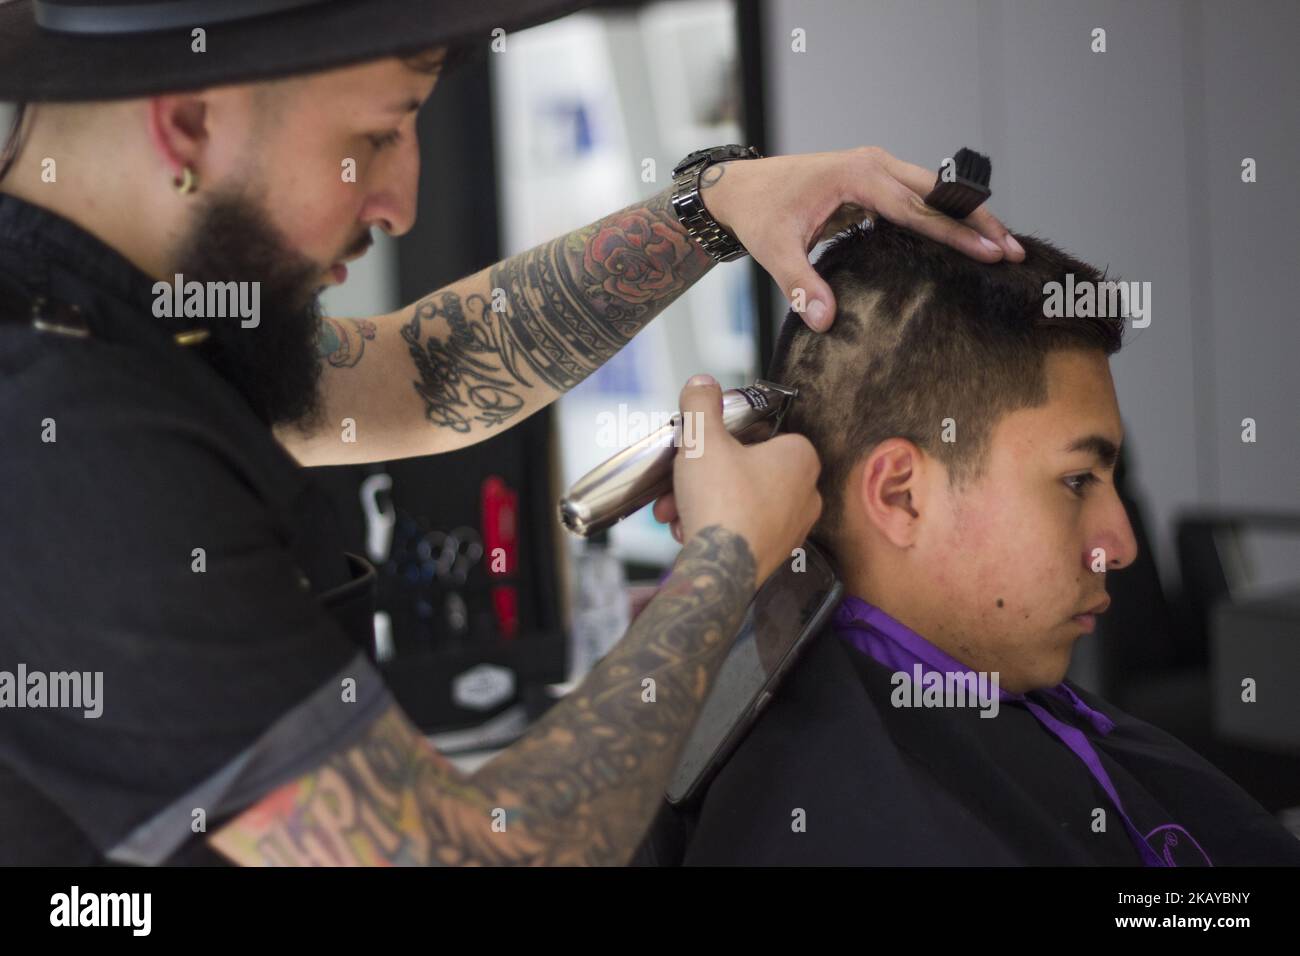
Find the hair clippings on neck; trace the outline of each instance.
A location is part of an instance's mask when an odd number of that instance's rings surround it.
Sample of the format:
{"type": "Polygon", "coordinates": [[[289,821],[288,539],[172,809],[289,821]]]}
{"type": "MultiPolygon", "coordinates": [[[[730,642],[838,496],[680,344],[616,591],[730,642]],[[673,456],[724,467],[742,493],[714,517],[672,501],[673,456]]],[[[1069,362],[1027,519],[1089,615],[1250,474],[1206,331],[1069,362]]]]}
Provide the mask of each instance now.
{"type": "Polygon", "coordinates": [[[925,203],[955,219],[964,219],[990,197],[991,193],[989,186],[991,174],[991,160],[986,156],[963,146],[952,159],[954,179],[950,180],[945,179],[945,169],[941,168],[934,188],[925,198],[925,203]]]}

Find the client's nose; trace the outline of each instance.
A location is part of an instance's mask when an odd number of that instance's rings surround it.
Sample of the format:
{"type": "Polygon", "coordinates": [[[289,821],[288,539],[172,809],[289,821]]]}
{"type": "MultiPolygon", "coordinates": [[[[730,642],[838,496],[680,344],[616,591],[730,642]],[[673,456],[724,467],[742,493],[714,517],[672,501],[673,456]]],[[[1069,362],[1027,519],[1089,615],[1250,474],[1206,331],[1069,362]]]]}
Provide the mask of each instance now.
{"type": "Polygon", "coordinates": [[[1110,571],[1120,570],[1130,565],[1137,557],[1138,545],[1124,504],[1111,484],[1094,534],[1087,550],[1086,562],[1090,569],[1094,566],[1095,549],[1101,548],[1105,556],[1105,570],[1110,571]]]}

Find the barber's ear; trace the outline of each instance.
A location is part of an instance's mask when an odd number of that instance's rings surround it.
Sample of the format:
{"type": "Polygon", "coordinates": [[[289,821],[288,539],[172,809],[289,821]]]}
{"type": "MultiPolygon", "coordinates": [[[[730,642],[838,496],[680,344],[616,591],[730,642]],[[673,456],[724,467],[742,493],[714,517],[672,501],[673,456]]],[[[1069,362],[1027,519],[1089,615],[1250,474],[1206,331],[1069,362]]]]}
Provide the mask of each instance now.
{"type": "Polygon", "coordinates": [[[206,104],[203,98],[195,95],[178,94],[153,97],[148,102],[148,132],[154,147],[167,166],[177,171],[187,165],[195,164],[208,138],[206,104]]]}
{"type": "Polygon", "coordinates": [[[911,442],[901,438],[893,438],[879,444],[869,455],[862,466],[857,485],[859,504],[869,522],[893,544],[901,548],[911,546],[919,532],[920,510],[924,504],[921,477],[923,466],[920,450],[911,442]]]}

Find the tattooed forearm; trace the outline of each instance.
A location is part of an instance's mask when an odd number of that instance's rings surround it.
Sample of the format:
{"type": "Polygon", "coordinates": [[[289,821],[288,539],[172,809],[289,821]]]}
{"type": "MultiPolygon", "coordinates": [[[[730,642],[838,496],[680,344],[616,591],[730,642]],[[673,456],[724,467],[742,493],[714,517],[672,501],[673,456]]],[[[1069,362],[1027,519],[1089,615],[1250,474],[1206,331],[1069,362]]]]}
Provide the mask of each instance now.
{"type": "Polygon", "coordinates": [[[473,781],[489,793],[517,792],[519,817],[542,849],[529,861],[552,864],[622,864],[630,858],[656,812],[680,750],[740,624],[756,584],[756,562],[744,538],[716,526],[697,532],[682,551],[671,575],[622,640],[562,705],[553,709],[516,745],[480,770],[473,781]]]}
{"type": "Polygon", "coordinates": [[[431,749],[398,708],[392,707],[373,723],[356,746],[328,758],[318,769],[280,788],[212,836],[213,847],[241,865],[286,866],[340,866],[431,865],[461,861],[472,851],[480,862],[508,862],[494,855],[505,841],[490,841],[492,811],[483,794],[431,749]]]}
{"type": "MultiPolygon", "coordinates": [[[[586,379],[715,264],[676,218],[669,187],[651,198],[451,283],[413,303],[369,319],[325,319],[318,324],[321,412],[310,421],[276,428],[276,438],[303,465],[356,464],[448,452],[485,440],[525,419],[586,379]],[[346,419],[357,426],[348,441],[340,441],[338,430],[346,419]]],[[[708,208],[726,217],[732,175],[720,164],[706,170],[700,186],[708,208]]]]}
{"type": "Polygon", "coordinates": [[[525,404],[517,389],[531,384],[520,368],[520,355],[515,341],[505,330],[505,314],[493,310],[480,295],[471,296],[468,305],[480,315],[476,321],[467,320],[459,297],[453,292],[441,292],[436,303],[432,297],[417,305],[411,321],[401,329],[421,378],[415,383],[416,392],[424,399],[427,421],[467,433],[474,422],[491,427],[508,419],[525,404]],[[431,335],[420,345],[420,325],[440,316],[446,320],[450,332],[445,341],[431,335]]]}
{"type": "Polygon", "coordinates": [[[487,273],[491,292],[462,298],[452,291],[440,291],[416,304],[401,331],[419,374],[414,387],[424,402],[427,421],[462,432],[501,424],[526,406],[534,389],[546,394],[531,396],[534,408],[575,386],[605,362],[712,266],[713,261],[687,233],[670,206],[671,188],[650,199],[494,265],[487,273]]]}
{"type": "Polygon", "coordinates": [[[426,744],[396,707],[372,725],[363,741],[274,793],[213,836],[213,845],[239,863],[251,864],[559,864],[622,864],[631,857],[656,811],[681,747],[736,630],[755,586],[756,565],[746,540],[717,526],[697,533],[682,552],[670,577],[621,642],[568,698],[555,706],[527,735],[468,780],[426,744]]]}

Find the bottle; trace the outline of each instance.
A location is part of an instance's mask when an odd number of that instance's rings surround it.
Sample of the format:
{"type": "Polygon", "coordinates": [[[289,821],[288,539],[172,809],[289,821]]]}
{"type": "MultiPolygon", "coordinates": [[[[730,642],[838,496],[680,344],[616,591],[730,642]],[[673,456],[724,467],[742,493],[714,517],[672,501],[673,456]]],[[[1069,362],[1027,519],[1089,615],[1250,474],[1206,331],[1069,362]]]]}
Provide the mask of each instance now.
{"type": "Polygon", "coordinates": [[[601,531],[588,538],[576,560],[574,582],[573,620],[570,641],[569,683],[580,680],[622,639],[630,624],[630,612],[624,567],[621,562],[608,548],[608,532],[601,531]]]}

